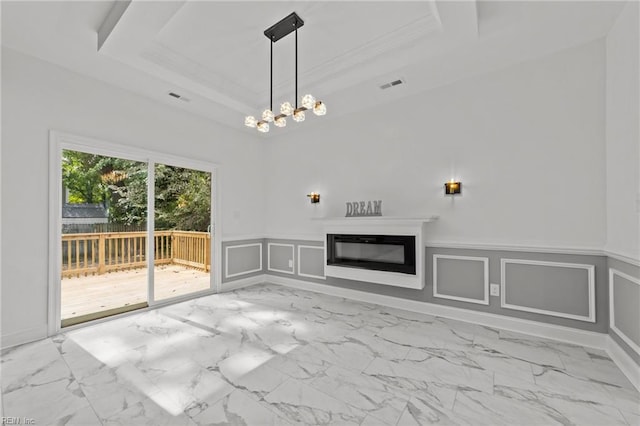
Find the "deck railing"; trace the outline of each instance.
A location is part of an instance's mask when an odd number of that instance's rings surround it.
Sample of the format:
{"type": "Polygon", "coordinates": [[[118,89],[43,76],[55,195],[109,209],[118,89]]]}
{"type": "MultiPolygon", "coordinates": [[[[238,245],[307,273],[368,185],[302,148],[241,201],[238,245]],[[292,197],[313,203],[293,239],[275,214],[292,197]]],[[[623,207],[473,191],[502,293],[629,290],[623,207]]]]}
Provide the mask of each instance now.
{"type": "MultiPolygon", "coordinates": [[[[62,234],[62,277],[66,277],[99,274],[115,271],[145,267],[147,265],[146,248],[147,232],[110,232],[108,233],[90,233],[62,234]]],[[[167,231],[154,231],[154,264],[178,264],[205,271],[210,271],[210,234],[206,232],[178,231],[171,230],[167,231]]]]}

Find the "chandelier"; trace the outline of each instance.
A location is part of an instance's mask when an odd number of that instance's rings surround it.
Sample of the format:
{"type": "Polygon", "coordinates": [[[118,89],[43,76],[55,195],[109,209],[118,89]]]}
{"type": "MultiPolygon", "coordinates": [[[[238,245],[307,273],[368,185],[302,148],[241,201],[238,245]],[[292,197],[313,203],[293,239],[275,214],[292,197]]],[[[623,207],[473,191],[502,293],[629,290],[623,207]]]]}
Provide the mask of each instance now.
{"type": "Polygon", "coordinates": [[[304,95],[301,100],[301,106],[298,106],[298,36],[298,29],[304,25],[304,21],[294,12],[292,13],[264,31],[264,35],[270,40],[270,108],[263,111],[259,121],[253,116],[246,116],[244,123],[247,127],[255,128],[260,132],[265,133],[269,131],[271,122],[277,127],[286,127],[286,117],[292,116],[293,120],[297,122],[301,122],[305,120],[305,111],[312,110],[315,115],[321,116],[326,114],[326,105],[321,101],[316,99],[310,94],[304,95]],[[295,107],[289,102],[282,103],[280,107],[280,113],[276,116],[273,110],[273,47],[274,43],[292,32],[295,32],[295,107]]]}

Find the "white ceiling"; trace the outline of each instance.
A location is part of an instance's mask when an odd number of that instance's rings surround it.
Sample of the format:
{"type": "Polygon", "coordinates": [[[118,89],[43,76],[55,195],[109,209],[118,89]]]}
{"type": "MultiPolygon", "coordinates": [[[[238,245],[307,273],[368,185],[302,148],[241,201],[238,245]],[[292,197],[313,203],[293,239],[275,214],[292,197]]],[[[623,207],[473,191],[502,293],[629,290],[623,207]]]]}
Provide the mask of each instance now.
{"type": "MultiPolygon", "coordinates": [[[[263,34],[265,29],[293,11],[297,12],[306,23],[299,31],[299,96],[310,92],[325,101],[329,110],[326,119],[371,107],[480,73],[490,71],[603,37],[611,27],[624,3],[610,1],[560,2],[415,0],[406,2],[394,1],[274,1],[247,2],[243,1],[136,1],[120,3],[116,9],[113,1],[21,2],[2,2],[2,45],[188,111],[240,129],[245,115],[256,115],[269,104],[269,42],[263,34]],[[379,85],[402,77],[407,84],[382,91],[379,85]],[[171,90],[190,99],[186,102],[168,96],[171,90]],[[98,30],[106,39],[98,50],[98,30]]],[[[294,103],[294,34],[274,43],[274,108],[286,99],[294,103]]]]}

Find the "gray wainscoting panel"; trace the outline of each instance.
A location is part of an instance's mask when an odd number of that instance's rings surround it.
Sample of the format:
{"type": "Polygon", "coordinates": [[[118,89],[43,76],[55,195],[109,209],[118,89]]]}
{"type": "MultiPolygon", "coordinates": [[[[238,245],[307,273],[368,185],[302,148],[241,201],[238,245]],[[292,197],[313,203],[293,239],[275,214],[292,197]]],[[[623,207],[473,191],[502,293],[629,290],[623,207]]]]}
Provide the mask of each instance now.
{"type": "MultiPolygon", "coordinates": [[[[507,287],[507,296],[513,296],[517,299],[509,297],[509,301],[522,303],[526,306],[542,306],[541,310],[519,310],[506,308],[501,306],[502,288],[500,297],[489,296],[489,305],[473,304],[448,299],[434,298],[428,291],[425,295],[426,301],[433,303],[503,315],[553,324],[604,333],[608,331],[608,311],[607,260],[606,256],[534,252],[481,249],[467,249],[443,247],[426,247],[427,268],[431,268],[431,262],[434,255],[472,256],[489,258],[489,284],[502,284],[501,267],[503,259],[526,262],[547,262],[583,265],[587,268],[593,267],[594,273],[594,297],[590,298],[587,284],[581,287],[577,296],[572,293],[570,302],[563,302],[556,306],[552,303],[548,304],[536,299],[539,295],[533,295],[535,304],[528,299],[522,300],[518,299],[523,295],[517,290],[513,293],[508,293],[513,287],[507,287]],[[587,300],[595,304],[596,319],[594,323],[579,315],[574,318],[571,314],[589,312],[574,308],[574,302],[576,298],[581,300],[583,309],[587,300]],[[557,316],[556,310],[571,312],[566,316],[557,316]]],[[[432,278],[432,271],[427,271],[427,278],[426,287],[433,285],[432,278]]],[[[555,277],[557,268],[551,268],[550,276],[555,277]]],[[[511,263],[508,271],[513,271],[511,263]]],[[[574,279],[571,273],[569,278],[574,279]]]]}
{"type": "Polygon", "coordinates": [[[268,271],[273,271],[288,274],[294,274],[295,268],[294,256],[295,246],[294,244],[282,243],[276,243],[268,242],[268,271]]]}
{"type": "Polygon", "coordinates": [[[609,276],[610,290],[610,308],[611,312],[610,327],[616,333],[635,351],[640,353],[640,279],[634,277],[611,267],[609,276]]]}
{"type": "Polygon", "coordinates": [[[595,318],[595,287],[593,265],[516,259],[501,259],[502,289],[502,307],[507,308],[594,322],[595,318]]]}
{"type": "Polygon", "coordinates": [[[298,275],[302,277],[309,278],[325,279],[324,273],[325,253],[323,246],[312,246],[298,245],[298,275]]]}
{"type": "Polygon", "coordinates": [[[433,293],[434,297],[456,300],[474,303],[489,304],[488,284],[488,258],[484,257],[456,256],[446,255],[433,255],[433,268],[434,274],[433,279],[434,289],[433,293]]]}
{"type": "Polygon", "coordinates": [[[640,272],[640,264],[632,264],[610,256],[608,260],[609,274],[609,296],[610,308],[609,335],[635,362],[640,368],[640,348],[638,344],[638,330],[640,323],[638,316],[638,310],[640,294],[640,272]]]}
{"type": "Polygon", "coordinates": [[[223,282],[244,278],[254,275],[260,274],[264,272],[263,263],[263,254],[262,252],[263,240],[250,240],[246,241],[241,241],[223,242],[222,254],[223,274],[223,282]]]}

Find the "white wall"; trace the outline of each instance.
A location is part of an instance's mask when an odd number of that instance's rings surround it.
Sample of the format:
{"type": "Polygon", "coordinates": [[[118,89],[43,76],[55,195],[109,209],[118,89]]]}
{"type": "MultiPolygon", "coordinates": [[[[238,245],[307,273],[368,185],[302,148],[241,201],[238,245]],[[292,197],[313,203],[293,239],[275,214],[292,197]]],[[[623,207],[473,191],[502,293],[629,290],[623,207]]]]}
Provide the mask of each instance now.
{"type": "Polygon", "coordinates": [[[220,164],[223,235],[262,234],[264,227],[264,217],[258,208],[255,188],[262,186],[263,166],[263,143],[247,139],[247,135],[146,99],[8,49],[2,49],[2,254],[2,337],[8,341],[20,341],[42,337],[46,331],[47,312],[48,218],[49,153],[48,131],[52,129],[159,152],[220,164]]]}
{"type": "Polygon", "coordinates": [[[601,250],[605,242],[605,44],[600,40],[489,74],[474,77],[362,113],[334,119],[313,118],[304,123],[307,131],[293,132],[276,141],[269,141],[267,185],[267,234],[272,237],[320,235],[321,224],[310,217],[345,216],[345,201],[383,199],[383,215],[410,216],[440,215],[439,221],[429,225],[428,241],[593,249],[601,250]],[[443,196],[443,184],[451,178],[460,179],[463,185],[462,197],[443,196]],[[312,206],[304,195],[313,190],[321,193],[321,204],[312,206]]]}
{"type": "Polygon", "coordinates": [[[607,89],[606,104],[606,131],[607,229],[606,251],[640,260],[640,136],[639,63],[639,4],[634,1],[629,1],[608,35],[606,42],[607,55],[606,80],[607,89]]]}

